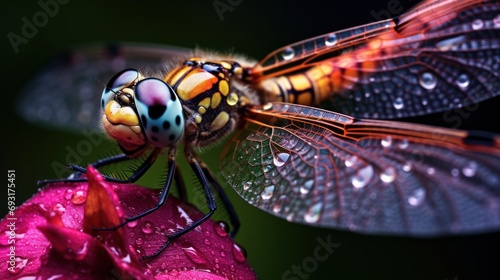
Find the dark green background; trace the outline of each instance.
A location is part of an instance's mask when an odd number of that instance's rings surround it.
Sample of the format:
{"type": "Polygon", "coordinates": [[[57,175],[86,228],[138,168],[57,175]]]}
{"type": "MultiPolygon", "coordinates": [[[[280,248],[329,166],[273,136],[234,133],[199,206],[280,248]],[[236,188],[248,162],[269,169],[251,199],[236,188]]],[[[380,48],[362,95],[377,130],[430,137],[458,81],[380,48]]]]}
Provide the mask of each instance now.
{"type": "MultiPolygon", "coordinates": [[[[23,15],[30,19],[40,8],[35,1],[11,1],[2,5],[1,29],[2,92],[3,127],[4,151],[2,158],[3,170],[15,168],[17,176],[17,198],[19,203],[30,197],[36,190],[35,180],[54,177],[50,164],[54,160],[64,161],[66,146],[74,147],[84,136],[55,131],[31,125],[18,118],[13,105],[17,92],[49,58],[72,45],[97,41],[131,41],[166,44],[192,48],[197,46],[218,51],[230,50],[258,59],[278,47],[316,35],[373,21],[372,11],[386,10],[389,0],[365,1],[353,0],[327,4],[319,1],[256,1],[244,0],[231,11],[223,13],[224,21],[220,20],[211,1],[90,1],[74,0],[61,7],[59,11],[26,45],[21,45],[19,53],[15,55],[6,35],[9,31],[20,35],[23,15]]],[[[242,221],[241,231],[236,240],[247,249],[249,261],[261,279],[281,279],[282,275],[294,265],[301,265],[303,260],[311,256],[318,245],[317,237],[341,244],[326,261],[318,263],[318,269],[310,274],[307,279],[410,279],[479,279],[498,271],[499,234],[435,239],[417,239],[398,237],[377,237],[292,224],[269,215],[247,204],[231,192],[230,194],[242,221]]],[[[477,116],[464,120],[464,127],[498,131],[498,99],[482,104],[477,116]]],[[[220,148],[215,148],[203,155],[213,170],[218,170],[216,161],[220,148]]],[[[442,116],[414,119],[420,122],[442,123],[442,116]]],[[[97,147],[96,155],[113,148],[111,143],[97,147]]],[[[399,4],[407,10],[415,1],[401,0],[399,4]]],[[[144,184],[155,185],[147,180],[144,184]]],[[[7,211],[2,207],[2,215],[7,211]]]]}

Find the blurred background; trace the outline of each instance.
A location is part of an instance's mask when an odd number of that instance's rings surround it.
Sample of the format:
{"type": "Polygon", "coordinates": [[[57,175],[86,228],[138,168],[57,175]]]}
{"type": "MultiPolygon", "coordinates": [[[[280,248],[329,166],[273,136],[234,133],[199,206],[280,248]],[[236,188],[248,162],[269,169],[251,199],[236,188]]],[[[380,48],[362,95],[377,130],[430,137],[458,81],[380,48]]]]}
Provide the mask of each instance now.
{"type": "MultiPolygon", "coordinates": [[[[225,0],[211,1],[90,1],[74,0],[59,6],[59,10],[26,44],[21,43],[16,54],[7,36],[9,32],[22,35],[23,17],[30,19],[41,9],[36,1],[11,1],[3,4],[0,28],[3,39],[1,43],[2,79],[4,122],[4,140],[2,162],[4,169],[16,169],[17,198],[18,205],[37,191],[36,180],[56,177],[51,164],[55,161],[64,163],[68,147],[75,147],[85,136],[31,124],[21,119],[15,111],[15,103],[22,88],[50,58],[76,44],[104,41],[125,41],[164,44],[189,48],[197,47],[222,52],[230,51],[259,59],[276,48],[317,35],[374,21],[392,10],[406,10],[417,2],[408,0],[340,1],[328,3],[313,0],[305,1],[229,1],[225,0]],[[229,5],[230,9],[218,14],[213,4],[218,6],[229,5]]],[[[459,237],[424,239],[370,236],[293,224],[267,214],[249,205],[228,188],[229,194],[238,212],[242,225],[236,241],[247,249],[249,262],[261,279],[307,279],[434,279],[485,279],[498,272],[499,233],[459,237]],[[300,267],[314,256],[315,249],[322,244],[317,239],[341,244],[325,261],[317,261],[317,267],[301,274],[294,274],[293,267],[300,267]]],[[[480,104],[475,113],[462,120],[461,128],[486,130],[499,132],[499,98],[480,104]]],[[[107,142],[97,146],[85,161],[90,162],[115,149],[113,143],[107,142]]],[[[217,146],[202,155],[214,172],[218,172],[217,161],[221,148],[217,146]]],[[[442,113],[421,118],[414,118],[409,121],[445,125],[442,113]]],[[[153,175],[151,180],[144,180],[139,183],[149,186],[158,186],[153,175]]],[[[1,215],[5,215],[7,207],[1,207],[1,215]]],[[[191,177],[192,172],[183,172],[191,177]]]]}

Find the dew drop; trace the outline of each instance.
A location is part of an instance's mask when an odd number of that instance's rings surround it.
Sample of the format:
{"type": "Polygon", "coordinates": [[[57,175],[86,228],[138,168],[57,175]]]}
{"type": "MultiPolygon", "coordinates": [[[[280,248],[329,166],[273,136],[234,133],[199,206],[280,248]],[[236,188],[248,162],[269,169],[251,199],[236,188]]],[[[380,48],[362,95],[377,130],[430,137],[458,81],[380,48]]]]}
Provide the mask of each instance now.
{"type": "Polygon", "coordinates": [[[420,188],[413,191],[411,196],[408,199],[408,203],[413,206],[418,206],[422,204],[424,200],[425,196],[425,190],[421,188],[420,188]]]}
{"type": "Polygon", "coordinates": [[[435,169],[433,167],[429,167],[428,169],[427,167],[427,174],[430,175],[434,175],[435,173],[435,169]]]}
{"type": "Polygon", "coordinates": [[[321,216],[321,212],[323,208],[323,204],[322,202],[318,202],[309,207],[309,208],[304,216],[304,218],[305,222],[310,223],[315,223],[319,220],[321,216]]]}
{"type": "Polygon", "coordinates": [[[183,251],[190,260],[197,264],[203,264],[207,263],[207,261],[205,257],[201,254],[194,248],[191,246],[189,247],[182,247],[182,249],[183,251]]]}
{"type": "Polygon", "coordinates": [[[356,155],[353,155],[351,156],[344,161],[345,166],[347,167],[351,167],[357,162],[358,158],[356,155]]]}
{"type": "Polygon", "coordinates": [[[275,203],[272,209],[274,213],[278,213],[281,212],[282,209],[284,204],[285,204],[287,200],[287,196],[285,195],[281,195],[275,203]]]}
{"type": "Polygon", "coordinates": [[[451,173],[453,177],[457,177],[460,173],[460,171],[458,169],[454,168],[451,170],[451,173]]]}
{"type": "Polygon", "coordinates": [[[265,187],[261,194],[261,198],[264,200],[269,200],[273,195],[275,187],[274,185],[270,185],[272,186],[265,187]]]}
{"type": "Polygon", "coordinates": [[[462,173],[467,177],[473,177],[476,173],[478,168],[478,164],[476,162],[472,161],[470,162],[468,162],[468,164],[462,168],[462,173]]]}
{"type": "Polygon", "coordinates": [[[66,212],[66,210],[64,206],[60,203],[58,203],[53,206],[53,211],[60,215],[61,215],[66,212]]]}
{"type": "Polygon", "coordinates": [[[138,237],[135,241],[136,244],[138,245],[142,245],[144,242],[142,238],[138,237]]]}
{"type": "Polygon", "coordinates": [[[67,189],[64,196],[66,198],[64,199],[70,200],[73,196],[73,190],[71,189],[67,189]]]}
{"type": "Polygon", "coordinates": [[[409,162],[404,163],[402,167],[402,169],[406,172],[410,172],[412,169],[413,168],[411,162],[407,161],[409,162]]]}
{"type": "Polygon", "coordinates": [[[437,79],[435,75],[429,72],[425,72],[421,74],[419,81],[420,85],[424,88],[430,90],[435,88],[437,84],[437,79]]]}
{"type": "Polygon", "coordinates": [[[373,176],[374,171],[372,166],[368,164],[368,166],[358,170],[356,174],[351,177],[351,182],[355,188],[362,188],[367,185],[370,180],[373,176]]]}
{"type": "Polygon", "coordinates": [[[467,75],[465,74],[460,74],[458,78],[456,82],[456,83],[459,87],[463,89],[468,87],[470,81],[467,75]]]}
{"type": "Polygon", "coordinates": [[[403,108],[404,106],[403,99],[401,97],[397,97],[393,103],[394,108],[397,110],[399,110],[403,108]]]}
{"type": "Polygon", "coordinates": [[[390,147],[392,144],[392,138],[389,136],[388,136],[383,139],[381,141],[382,146],[386,148],[390,147]]]}
{"type": "Polygon", "coordinates": [[[333,33],[326,36],[325,41],[325,45],[328,46],[333,46],[337,44],[338,42],[338,38],[336,34],[333,33]]]}
{"type": "Polygon", "coordinates": [[[475,19],[472,23],[472,27],[474,30],[478,30],[482,28],[483,28],[484,24],[483,20],[479,19],[475,19]]]}
{"type": "Polygon", "coordinates": [[[71,199],[72,203],[76,204],[77,205],[82,204],[84,203],[86,199],[86,195],[85,191],[81,190],[77,190],[79,191],[76,191],[71,199]]]}
{"type": "Polygon", "coordinates": [[[241,263],[246,261],[246,250],[238,244],[234,243],[233,245],[232,252],[233,255],[236,260],[241,263]]]}
{"type": "Polygon", "coordinates": [[[387,167],[380,175],[380,179],[385,183],[390,183],[394,181],[396,177],[396,169],[393,167],[387,167]]]}
{"type": "Polygon", "coordinates": [[[498,15],[493,19],[494,27],[499,28],[500,28],[500,14],[498,15]]]}
{"type": "Polygon", "coordinates": [[[248,181],[244,183],[243,188],[246,192],[253,184],[253,182],[249,181],[248,181]]]}
{"type": "Polygon", "coordinates": [[[292,48],[288,48],[284,50],[281,55],[282,55],[283,59],[286,60],[291,60],[295,55],[295,53],[293,49],[292,48]]]}
{"type": "Polygon", "coordinates": [[[314,184],[314,180],[312,179],[311,179],[307,181],[300,187],[300,192],[301,194],[305,194],[309,193],[312,188],[313,188],[314,184]]]}
{"type": "Polygon", "coordinates": [[[399,142],[398,147],[401,149],[406,149],[409,145],[409,141],[407,139],[403,139],[399,142]]]}
{"type": "Polygon", "coordinates": [[[279,153],[273,157],[273,162],[276,167],[280,167],[284,165],[290,157],[290,154],[288,153],[279,153]]]}
{"type": "Polygon", "coordinates": [[[146,234],[151,234],[153,231],[154,230],[154,226],[149,222],[145,222],[141,224],[141,231],[146,234]]]}
{"type": "Polygon", "coordinates": [[[15,264],[16,265],[12,266],[11,265],[12,269],[7,269],[13,274],[18,274],[27,266],[28,262],[28,258],[16,257],[14,258],[15,264]]]}
{"type": "Polygon", "coordinates": [[[224,237],[228,235],[229,231],[229,226],[226,222],[222,221],[218,221],[214,226],[214,230],[219,236],[224,237]]]}
{"type": "Polygon", "coordinates": [[[137,226],[138,222],[136,221],[132,221],[126,224],[128,226],[126,227],[133,228],[136,226],[137,226]]]}

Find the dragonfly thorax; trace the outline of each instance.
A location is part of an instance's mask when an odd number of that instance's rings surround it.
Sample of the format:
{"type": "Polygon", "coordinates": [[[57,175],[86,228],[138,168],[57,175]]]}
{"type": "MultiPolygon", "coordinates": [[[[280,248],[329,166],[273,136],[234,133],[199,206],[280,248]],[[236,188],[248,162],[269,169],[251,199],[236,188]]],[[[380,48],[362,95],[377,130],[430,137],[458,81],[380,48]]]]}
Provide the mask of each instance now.
{"type": "Polygon", "coordinates": [[[237,62],[229,61],[202,61],[196,58],[187,61],[182,65],[172,70],[164,79],[169,84],[170,84],[182,102],[186,121],[186,128],[184,138],[186,142],[199,147],[204,146],[219,141],[225,135],[232,132],[239,120],[239,116],[238,109],[245,104],[249,104],[252,99],[247,88],[243,89],[239,82],[242,72],[242,67],[237,62]]]}

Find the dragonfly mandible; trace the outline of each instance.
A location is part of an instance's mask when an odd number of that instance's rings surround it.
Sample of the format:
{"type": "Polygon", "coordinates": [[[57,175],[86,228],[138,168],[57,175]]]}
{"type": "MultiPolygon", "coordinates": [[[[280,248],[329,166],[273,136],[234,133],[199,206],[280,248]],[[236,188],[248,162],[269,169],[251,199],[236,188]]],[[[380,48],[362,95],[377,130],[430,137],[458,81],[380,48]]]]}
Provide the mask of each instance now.
{"type": "MultiPolygon", "coordinates": [[[[163,58],[169,58],[171,67],[152,78],[132,68],[115,75],[106,86],[102,100],[104,126],[119,143],[124,155],[101,161],[98,165],[150,153],[131,180],[142,176],[163,149],[167,149],[169,166],[166,191],[175,176],[175,148],[180,141],[185,144],[184,154],[208,194],[211,186],[221,190],[216,178],[198,155],[196,148],[219,142],[227,135],[237,132],[222,151],[220,168],[228,184],[247,201],[265,211],[293,222],[373,234],[428,236],[491,231],[500,229],[500,137],[489,133],[470,132],[376,119],[390,119],[428,114],[469,105],[498,95],[500,91],[500,5],[495,1],[426,1],[408,12],[395,18],[314,37],[276,50],[257,63],[247,62],[235,57],[222,57],[200,53],[190,55],[183,49],[171,50],[138,46],[129,46],[106,49],[107,59],[102,59],[102,48],[81,48],[77,57],[95,66],[124,68],[123,57],[141,65],[155,64],[163,58]],[[122,124],[123,129],[112,129],[115,124],[122,124]]],[[[29,102],[38,104],[38,109],[30,111],[21,101],[22,112],[32,119],[39,118],[40,112],[59,112],[67,123],[93,124],[91,111],[68,92],[56,90],[61,100],[69,99],[82,109],[64,114],[61,107],[45,101],[43,95],[26,95],[29,102]]],[[[55,76],[54,72],[68,70],[56,64],[43,75],[55,76]]],[[[32,84],[38,86],[48,79],[40,75],[32,84]]],[[[77,79],[84,93],[90,88],[77,79]]],[[[80,69],[87,67],[86,63],[77,63],[80,69]]],[[[50,114],[43,114],[48,122],[50,114]]],[[[212,211],[216,207],[209,201],[212,211]]]]}

